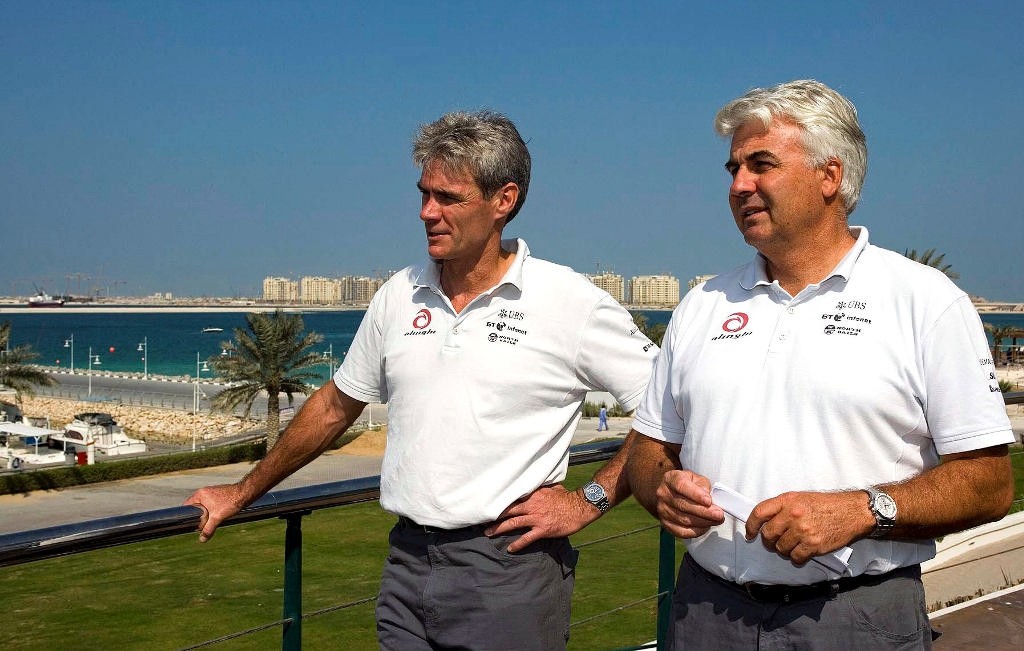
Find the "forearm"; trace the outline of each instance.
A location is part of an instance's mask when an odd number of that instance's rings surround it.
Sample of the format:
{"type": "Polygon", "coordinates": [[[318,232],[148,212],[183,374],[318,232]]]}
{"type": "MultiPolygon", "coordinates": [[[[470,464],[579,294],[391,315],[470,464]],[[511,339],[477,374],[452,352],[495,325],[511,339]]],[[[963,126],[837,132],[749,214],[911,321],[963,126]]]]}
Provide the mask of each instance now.
{"type": "Polygon", "coordinates": [[[622,502],[630,496],[631,491],[626,473],[626,464],[630,451],[639,435],[634,431],[630,431],[617,453],[593,475],[593,480],[601,485],[605,490],[609,503],[613,506],[622,502]]]}
{"type": "Polygon", "coordinates": [[[898,507],[895,527],[888,537],[899,539],[934,538],[999,519],[1005,515],[1013,501],[1014,493],[1013,476],[1006,445],[944,457],[943,463],[909,480],[879,487],[892,496],[898,507]]]}
{"type": "Polygon", "coordinates": [[[659,441],[638,433],[634,430],[629,433],[633,440],[625,464],[625,477],[629,490],[639,503],[655,517],[659,517],[657,507],[658,501],[657,490],[667,472],[680,469],[678,446],[659,441]]]}
{"type": "Polygon", "coordinates": [[[257,499],[278,483],[316,458],[328,448],[335,439],[347,430],[365,405],[341,393],[331,381],[313,393],[282,434],[277,443],[257,465],[238,483],[239,497],[245,505],[257,499]]]}

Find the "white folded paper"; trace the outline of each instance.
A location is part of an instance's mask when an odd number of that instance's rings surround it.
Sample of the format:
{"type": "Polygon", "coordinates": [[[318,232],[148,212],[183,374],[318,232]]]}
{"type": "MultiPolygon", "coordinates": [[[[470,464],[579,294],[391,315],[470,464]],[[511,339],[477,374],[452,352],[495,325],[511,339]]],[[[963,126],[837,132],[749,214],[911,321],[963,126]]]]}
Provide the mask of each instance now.
{"type": "MultiPolygon", "coordinates": [[[[712,487],[711,495],[713,503],[735,518],[745,523],[756,504],[749,498],[729,487],[717,482],[712,487]]],[[[844,574],[848,566],[849,559],[853,550],[849,547],[845,546],[829,554],[815,557],[813,561],[840,575],[844,574]]]]}

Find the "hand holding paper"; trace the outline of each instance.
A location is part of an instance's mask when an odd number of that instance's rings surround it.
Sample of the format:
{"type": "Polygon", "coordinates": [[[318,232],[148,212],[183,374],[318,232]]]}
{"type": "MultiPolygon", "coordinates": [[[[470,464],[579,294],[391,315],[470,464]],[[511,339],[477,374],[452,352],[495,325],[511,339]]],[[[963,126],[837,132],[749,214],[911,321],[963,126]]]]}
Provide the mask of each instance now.
{"type": "MultiPolygon", "coordinates": [[[[713,484],[711,494],[713,502],[735,518],[745,523],[756,505],[752,500],[731,488],[717,482],[713,484]]],[[[846,571],[852,551],[851,547],[845,546],[831,553],[815,557],[813,561],[838,574],[842,574],[846,571]]]]}

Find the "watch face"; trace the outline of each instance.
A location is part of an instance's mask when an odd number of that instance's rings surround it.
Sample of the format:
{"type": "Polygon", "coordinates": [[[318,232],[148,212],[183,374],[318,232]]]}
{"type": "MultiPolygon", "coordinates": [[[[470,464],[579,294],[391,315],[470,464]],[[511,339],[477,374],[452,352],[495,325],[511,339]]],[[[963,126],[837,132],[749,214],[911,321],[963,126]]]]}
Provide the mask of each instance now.
{"type": "Polygon", "coordinates": [[[894,500],[888,495],[882,494],[877,496],[874,503],[874,508],[880,516],[886,519],[894,519],[897,512],[897,508],[894,500]]]}
{"type": "Polygon", "coordinates": [[[598,501],[606,497],[603,487],[596,483],[591,483],[584,487],[584,495],[589,501],[594,502],[598,501]]]}

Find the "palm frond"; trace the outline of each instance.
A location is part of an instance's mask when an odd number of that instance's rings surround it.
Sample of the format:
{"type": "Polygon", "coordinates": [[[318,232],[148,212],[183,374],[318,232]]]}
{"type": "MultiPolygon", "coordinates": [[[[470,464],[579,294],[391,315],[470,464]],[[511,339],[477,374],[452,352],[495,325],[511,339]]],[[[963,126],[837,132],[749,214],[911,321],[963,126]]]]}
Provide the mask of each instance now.
{"type": "MultiPolygon", "coordinates": [[[[279,393],[286,393],[290,405],[295,394],[309,395],[316,388],[309,382],[319,378],[319,374],[308,370],[323,363],[322,356],[308,349],[323,341],[323,337],[317,333],[306,333],[301,315],[285,313],[279,309],[272,313],[251,313],[246,315],[247,329],[233,328],[234,340],[222,342],[223,354],[211,357],[208,361],[219,377],[229,383],[229,387],[218,395],[213,404],[218,409],[233,410],[243,405],[247,416],[251,411],[253,402],[264,391],[268,397],[268,412],[277,406],[279,393]]],[[[268,414],[268,450],[276,440],[276,431],[277,414],[268,414]]]]}

